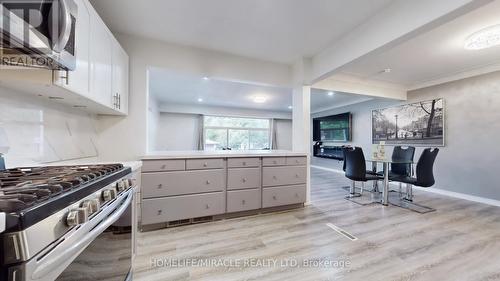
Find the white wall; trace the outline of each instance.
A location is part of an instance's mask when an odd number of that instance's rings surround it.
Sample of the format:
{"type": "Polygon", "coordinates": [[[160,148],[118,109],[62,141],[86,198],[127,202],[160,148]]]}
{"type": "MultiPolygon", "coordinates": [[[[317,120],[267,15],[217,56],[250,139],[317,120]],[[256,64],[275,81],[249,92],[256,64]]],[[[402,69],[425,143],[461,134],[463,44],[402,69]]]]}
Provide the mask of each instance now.
{"type": "MultiPolygon", "coordinates": [[[[445,106],[445,147],[441,147],[435,166],[436,188],[492,199],[500,200],[500,190],[498,186],[498,180],[496,176],[500,152],[498,142],[500,138],[500,111],[497,107],[500,103],[500,72],[489,74],[413,91],[408,93],[409,102],[413,102],[443,97],[445,106]]],[[[401,104],[397,102],[377,101],[379,102],[367,102],[313,115],[314,117],[345,112],[349,111],[353,113],[353,145],[364,147],[365,154],[371,153],[371,110],[394,104],[401,104]]],[[[323,160],[316,159],[312,164],[336,166],[335,161],[328,162],[323,160]]],[[[417,148],[416,161],[420,155],[422,148],[417,148]]]]}
{"type": "Polygon", "coordinates": [[[211,106],[197,105],[193,105],[173,104],[161,103],[158,109],[162,112],[179,113],[193,114],[214,115],[224,116],[241,117],[268,118],[291,119],[292,115],[291,112],[261,110],[241,108],[231,107],[211,106]]]}
{"type": "MultiPolygon", "coordinates": [[[[198,146],[199,127],[199,115],[205,113],[181,113],[161,112],[157,121],[157,125],[154,139],[154,146],[150,147],[150,151],[175,150],[196,150],[198,146]]],[[[277,133],[278,149],[283,150],[291,150],[292,146],[292,121],[289,119],[277,119],[277,133]]],[[[247,117],[259,117],[257,116],[244,116],[247,117]]],[[[225,115],[223,112],[219,115],[225,115]]]]}
{"type": "Polygon", "coordinates": [[[98,133],[100,137],[99,146],[102,158],[111,161],[137,159],[146,154],[148,143],[148,127],[147,123],[148,115],[148,77],[147,72],[150,67],[159,67],[201,76],[208,76],[227,80],[248,82],[281,86],[291,86],[291,70],[288,65],[261,61],[223,53],[176,45],[138,37],[121,34],[117,34],[118,39],[130,57],[129,67],[130,71],[130,101],[129,114],[126,118],[105,116],[99,117],[98,133]],[[120,141],[116,141],[117,136],[120,136],[120,141]]]}
{"type": "Polygon", "coordinates": [[[292,120],[282,119],[278,119],[277,121],[276,119],[277,143],[278,149],[283,150],[292,150],[292,120]]]}
{"type": "Polygon", "coordinates": [[[97,120],[95,116],[59,103],[49,100],[45,97],[37,97],[0,87],[0,128],[5,131],[10,149],[5,156],[7,169],[18,166],[24,166],[82,158],[94,158],[98,156],[99,152],[96,146],[98,139],[96,124],[97,120]]]}
{"type": "Polygon", "coordinates": [[[197,150],[197,143],[199,132],[199,115],[195,114],[164,113],[160,113],[158,124],[157,134],[155,140],[156,146],[152,149],[157,151],[168,150],[180,151],[191,150],[197,150]]]}

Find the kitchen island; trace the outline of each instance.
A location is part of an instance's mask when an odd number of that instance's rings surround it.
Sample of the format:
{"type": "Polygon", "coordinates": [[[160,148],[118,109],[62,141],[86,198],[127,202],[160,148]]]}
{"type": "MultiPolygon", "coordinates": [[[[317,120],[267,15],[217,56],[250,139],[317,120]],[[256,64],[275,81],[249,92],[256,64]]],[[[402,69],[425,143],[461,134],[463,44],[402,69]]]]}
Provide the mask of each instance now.
{"type": "Polygon", "coordinates": [[[171,151],[151,153],[143,157],[140,216],[142,228],[144,230],[202,222],[239,216],[252,215],[265,212],[280,211],[293,208],[302,207],[307,197],[308,165],[308,154],[289,151],[275,150],[277,151],[171,151]]]}

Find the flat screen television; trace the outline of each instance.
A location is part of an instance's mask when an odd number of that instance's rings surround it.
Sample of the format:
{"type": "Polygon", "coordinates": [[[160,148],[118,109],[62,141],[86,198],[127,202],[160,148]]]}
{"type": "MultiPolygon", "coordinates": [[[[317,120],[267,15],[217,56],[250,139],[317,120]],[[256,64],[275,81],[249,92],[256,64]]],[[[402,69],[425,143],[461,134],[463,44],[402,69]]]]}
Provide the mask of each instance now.
{"type": "Polygon", "coordinates": [[[332,142],[344,142],[351,141],[352,137],[352,116],[350,112],[340,114],[316,118],[313,119],[313,141],[332,142]]]}

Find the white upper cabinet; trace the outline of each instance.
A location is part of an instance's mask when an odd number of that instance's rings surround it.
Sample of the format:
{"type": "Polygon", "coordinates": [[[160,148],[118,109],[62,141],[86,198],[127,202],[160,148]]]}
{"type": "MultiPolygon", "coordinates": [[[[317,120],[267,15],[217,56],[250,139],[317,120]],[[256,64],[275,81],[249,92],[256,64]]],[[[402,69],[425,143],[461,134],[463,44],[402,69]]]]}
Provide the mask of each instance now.
{"type": "Polygon", "coordinates": [[[74,0],[78,8],[75,33],[75,46],[76,68],[72,71],[54,71],[43,69],[26,68],[22,69],[0,69],[0,82],[2,87],[14,89],[25,93],[34,95],[41,99],[46,98],[54,102],[62,103],[92,113],[108,115],[128,115],[129,60],[128,56],[88,0],[74,0]]]}
{"type": "Polygon", "coordinates": [[[90,82],[89,78],[90,72],[90,56],[89,52],[90,24],[90,16],[88,7],[84,0],[75,0],[78,7],[78,21],[76,27],[75,36],[76,44],[75,48],[76,64],[76,69],[73,71],[54,71],[54,84],[84,96],[90,96],[90,82]]]}
{"type": "Polygon", "coordinates": [[[91,6],[90,11],[91,16],[90,25],[90,74],[91,84],[90,86],[91,98],[100,103],[109,107],[112,107],[111,99],[112,93],[112,53],[113,43],[111,34],[95,10],[91,6]]]}
{"type": "Polygon", "coordinates": [[[129,58],[127,54],[123,49],[117,40],[113,38],[112,61],[113,68],[112,69],[112,98],[111,100],[113,108],[114,108],[124,114],[128,113],[129,77],[129,58]]]}

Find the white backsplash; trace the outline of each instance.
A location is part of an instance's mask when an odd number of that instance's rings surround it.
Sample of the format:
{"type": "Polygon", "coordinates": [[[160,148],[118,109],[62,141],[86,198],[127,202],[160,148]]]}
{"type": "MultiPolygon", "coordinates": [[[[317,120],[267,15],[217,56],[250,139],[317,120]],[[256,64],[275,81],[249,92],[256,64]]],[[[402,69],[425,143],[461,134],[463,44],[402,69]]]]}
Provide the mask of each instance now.
{"type": "Polygon", "coordinates": [[[0,127],[5,130],[10,148],[9,152],[4,156],[7,167],[22,166],[98,156],[98,151],[96,147],[97,136],[96,125],[96,117],[83,111],[59,104],[44,97],[37,97],[20,93],[0,87],[0,127]]]}

